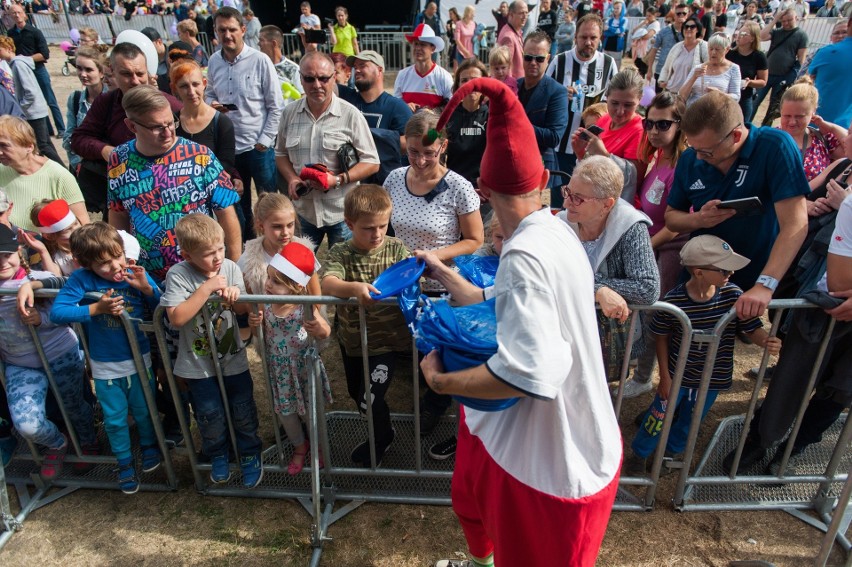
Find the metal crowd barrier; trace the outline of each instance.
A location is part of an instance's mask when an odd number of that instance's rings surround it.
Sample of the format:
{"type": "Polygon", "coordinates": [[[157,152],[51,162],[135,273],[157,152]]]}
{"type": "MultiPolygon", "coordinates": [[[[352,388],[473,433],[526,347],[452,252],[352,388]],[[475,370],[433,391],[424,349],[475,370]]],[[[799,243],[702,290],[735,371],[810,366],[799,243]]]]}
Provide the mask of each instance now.
{"type": "MultiPolygon", "coordinates": [[[[96,426],[97,441],[101,455],[84,455],[77,433],[67,416],[67,410],[52,373],[40,339],[35,327],[30,326],[31,335],[49,382],[49,387],[62,418],[61,430],[63,425],[68,437],[69,449],[61,475],[49,483],[45,483],[39,476],[43,455],[35,444],[18,436],[17,448],[0,481],[0,512],[3,516],[5,531],[0,534],[0,549],[4,545],[31,512],[81,488],[115,490],[119,489],[115,471],[117,464],[115,457],[109,454],[109,443],[102,427],[96,426]],[[7,483],[15,488],[22,509],[13,518],[8,504],[7,483]],[[83,473],[74,469],[74,463],[86,463],[94,466],[83,473]]],[[[142,473],[139,468],[140,490],[153,491],[167,491],[176,490],[178,486],[177,479],[164,437],[153,391],[149,388],[143,388],[146,401],[162,456],[162,466],[152,473],[142,473]]],[[[148,375],[137,341],[133,320],[125,310],[119,318],[128,337],[137,371],[141,378],[148,375]]],[[[74,325],[89,364],[89,355],[82,328],[74,325]]],[[[36,292],[36,298],[52,298],[58,294],[58,290],[40,290],[36,292]]],[[[5,366],[0,363],[0,386],[6,388],[5,366]]],[[[0,296],[15,296],[17,290],[0,290],[0,296]]],[[[134,458],[139,462],[139,447],[134,445],[134,458]]],[[[95,300],[100,299],[100,294],[90,293],[87,298],[95,300]]],[[[80,381],[88,381],[88,376],[80,375],[80,381]]],[[[84,387],[92,388],[88,383],[84,387]]]]}
{"type": "Polygon", "coordinates": [[[30,15],[32,22],[44,35],[48,43],[57,44],[70,39],[69,32],[71,28],[91,27],[97,30],[100,37],[105,43],[111,44],[112,40],[122,31],[129,29],[141,31],[144,27],[152,27],[161,33],[161,37],[173,40],[178,38],[171,33],[171,26],[176,23],[174,15],[134,15],[127,21],[124,17],[105,14],[80,15],[76,14],[60,14],[58,18],[51,15],[38,13],[30,15]]]}
{"type": "MultiPolygon", "coordinates": [[[[752,471],[766,471],[769,463],[774,457],[772,450],[761,461],[734,476],[723,468],[723,460],[731,451],[737,451],[731,469],[738,468],[748,432],[764,383],[769,355],[764,353],[746,414],[723,418],[694,471],[689,468],[694,455],[700,427],[700,412],[694,413],[673,501],[676,509],[683,511],[754,510],[783,510],[824,532],[831,521],[831,511],[837,503],[841,484],[849,478],[844,472],[852,466],[852,455],[848,450],[852,434],[852,421],[844,413],[824,435],[822,441],[809,446],[800,456],[799,472],[789,469],[788,465],[794,442],[819,374],[820,368],[836,322],[832,319],[814,355],[813,369],[808,377],[808,387],[786,441],[776,448],[781,459],[777,476],[768,472],[748,473],[752,471]],[[820,522],[802,511],[814,511],[824,520],[820,522]]],[[[774,310],[772,333],[776,332],[788,309],[819,309],[804,300],[773,300],[769,307],[774,310]]],[[[735,319],[735,312],[731,311],[717,325],[712,335],[708,337],[709,358],[715,358],[723,328],[735,319]]],[[[696,407],[702,408],[709,388],[712,365],[708,364],[704,369],[696,407]]],[[[841,509],[838,540],[846,551],[850,551],[850,544],[844,535],[850,519],[841,509]]],[[[846,507],[848,494],[839,501],[846,507]]]]}

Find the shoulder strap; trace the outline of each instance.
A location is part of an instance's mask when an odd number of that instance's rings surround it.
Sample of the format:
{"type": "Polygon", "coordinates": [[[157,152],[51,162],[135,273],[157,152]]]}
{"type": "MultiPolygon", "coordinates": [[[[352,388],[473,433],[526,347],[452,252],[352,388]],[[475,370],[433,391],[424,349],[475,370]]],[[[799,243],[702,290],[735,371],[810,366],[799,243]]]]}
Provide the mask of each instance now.
{"type": "Polygon", "coordinates": [[[75,111],[75,113],[79,113],[80,105],[82,97],[82,92],[84,92],[79,90],[74,92],[73,97],[74,95],[73,102],[73,107],[75,111]]]}
{"type": "Polygon", "coordinates": [[[557,63],[556,76],[555,78],[559,83],[564,84],[565,73],[569,51],[564,53],[557,56],[557,63]]]}

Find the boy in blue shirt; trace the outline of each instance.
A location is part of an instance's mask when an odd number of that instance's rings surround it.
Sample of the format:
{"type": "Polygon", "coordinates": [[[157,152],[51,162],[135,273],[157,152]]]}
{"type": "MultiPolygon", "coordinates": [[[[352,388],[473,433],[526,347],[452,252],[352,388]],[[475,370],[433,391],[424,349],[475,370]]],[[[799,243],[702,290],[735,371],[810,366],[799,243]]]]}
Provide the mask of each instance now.
{"type": "MultiPolygon", "coordinates": [[[[750,260],[734,252],[726,242],[713,235],[701,235],[690,239],[680,252],[681,262],[690,274],[689,280],[668,292],[663,300],[680,308],[689,318],[694,332],[711,333],[722,317],[729,312],[743,292],[739,287],[729,281],[732,274],[747,265],[750,260]]],[[[683,340],[680,322],[668,313],[660,311],[655,315],[649,330],[656,336],[656,349],[659,365],[660,381],[654,401],[642,417],[641,423],[631,446],[634,454],[625,459],[625,475],[642,476],[646,471],[646,460],[656,449],[670,397],[672,377],[678,362],[678,354],[683,340]]],[[[737,319],[725,328],[719,346],[701,419],[703,420],[719,393],[730,388],[732,382],[735,335],[743,331],[755,344],[765,348],[772,354],[777,355],[781,347],[780,339],[768,336],[757,316],[743,320],[737,319]]],[[[675,407],[668,409],[676,414],[670,430],[665,454],[674,457],[684,451],[706,361],[708,346],[704,343],[691,342],[680,390],[674,400],[675,407]]]]}
{"type": "Polygon", "coordinates": [[[105,431],[119,465],[118,477],[121,490],[128,495],[139,490],[139,480],[134,466],[127,418],[129,409],[136,423],[142,449],[142,472],[152,472],[160,466],[161,458],[153,425],[142,387],[153,387],[150,348],[146,335],[135,325],[136,337],[147,371],[147,385],[140,379],[126,333],[118,316],[125,310],[132,316],[140,317],[146,306],[157,307],[161,291],[141,266],[127,264],[123,240],[115,228],[101,221],[78,228],[71,236],[70,247],[73,256],[81,267],[72,273],[54,302],[50,320],[59,323],[84,323],[89,340],[91,369],[95,384],[95,391],[103,409],[105,431]],[[84,296],[91,292],[103,294],[97,303],[84,296]]]}

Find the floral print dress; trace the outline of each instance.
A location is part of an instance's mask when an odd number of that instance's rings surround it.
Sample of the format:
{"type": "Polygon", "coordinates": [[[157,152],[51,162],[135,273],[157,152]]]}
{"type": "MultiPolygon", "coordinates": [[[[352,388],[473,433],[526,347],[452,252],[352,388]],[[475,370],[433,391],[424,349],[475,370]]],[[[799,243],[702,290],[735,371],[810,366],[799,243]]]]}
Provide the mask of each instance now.
{"type": "MultiPolygon", "coordinates": [[[[303,327],[303,306],[299,305],[288,314],[282,317],[276,315],[272,310],[272,305],[267,305],[264,310],[264,334],[268,368],[272,384],[275,413],[282,415],[306,415],[306,399],[308,395],[308,355],[316,353],[315,342],[303,327]]],[[[332,402],[329,380],[321,358],[319,366],[321,376],[322,394],[327,404],[332,402]]]]}

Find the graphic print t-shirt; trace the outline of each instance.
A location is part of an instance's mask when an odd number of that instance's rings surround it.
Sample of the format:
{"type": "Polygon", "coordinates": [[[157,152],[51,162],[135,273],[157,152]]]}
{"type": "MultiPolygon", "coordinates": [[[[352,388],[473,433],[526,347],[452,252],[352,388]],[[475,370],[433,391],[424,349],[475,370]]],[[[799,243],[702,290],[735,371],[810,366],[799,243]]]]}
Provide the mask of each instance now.
{"type": "Polygon", "coordinates": [[[179,138],[171,150],[161,156],[147,157],[137,152],[135,139],[115,148],[110,157],[108,166],[109,188],[109,209],[130,215],[131,232],[139,241],[141,248],[139,262],[161,285],[169,268],[180,261],[174,230],[177,221],[187,214],[196,213],[211,215],[213,211],[225,209],[240,200],[218,158],[205,146],[179,138]]]}

